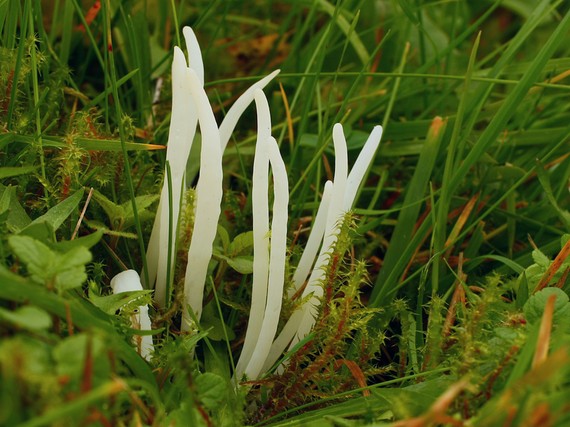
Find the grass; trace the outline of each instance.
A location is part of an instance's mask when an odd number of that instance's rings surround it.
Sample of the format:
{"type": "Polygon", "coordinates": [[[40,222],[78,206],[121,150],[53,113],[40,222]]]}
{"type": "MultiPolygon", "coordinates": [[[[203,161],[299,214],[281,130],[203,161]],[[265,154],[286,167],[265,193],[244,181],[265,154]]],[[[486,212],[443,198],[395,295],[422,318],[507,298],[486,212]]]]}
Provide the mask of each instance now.
{"type": "MultiPolygon", "coordinates": [[[[569,337],[570,131],[569,123],[570,14],[564,1],[452,2],[344,0],[253,2],[0,0],[0,417],[0,425],[222,425],[563,426],[568,424],[569,337]],[[287,364],[237,388],[232,376],[243,345],[251,297],[252,276],[244,266],[252,260],[252,177],[256,124],[253,108],[246,110],[224,153],[224,196],[213,258],[209,267],[201,321],[191,333],[180,333],[183,300],[180,288],[193,221],[193,190],[186,193],[171,285],[174,289],[169,309],[151,308],[156,352],[150,363],[141,358],[131,340],[138,332],[129,321],[139,305],[153,302],[149,291],[112,295],[109,281],[127,267],[148,276],[145,253],[165,172],[171,98],[170,64],[184,24],[192,26],[201,44],[206,73],[206,89],[219,124],[236,97],[249,85],[278,67],[282,72],[265,90],[271,109],[273,129],[288,175],[290,192],[286,287],[290,282],[317,211],[324,182],[334,174],[333,125],[341,121],[346,132],[350,168],[374,125],[385,127],[381,145],[357,195],[354,212],[345,218],[323,279],[323,300],[312,332],[279,358],[287,364]]],[[[195,147],[185,175],[194,188],[199,172],[195,147]]],[[[279,329],[300,302],[284,299],[279,329]]]]}

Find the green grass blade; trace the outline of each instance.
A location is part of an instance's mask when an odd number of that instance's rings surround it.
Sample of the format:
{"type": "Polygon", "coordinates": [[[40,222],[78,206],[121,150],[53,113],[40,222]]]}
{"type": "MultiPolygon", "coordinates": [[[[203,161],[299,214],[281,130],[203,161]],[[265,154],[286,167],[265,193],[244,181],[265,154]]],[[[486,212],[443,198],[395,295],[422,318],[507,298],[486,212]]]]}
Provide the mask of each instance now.
{"type": "MultiPolygon", "coordinates": [[[[472,49],[465,77],[465,81],[462,95],[454,122],[447,153],[445,167],[443,173],[442,183],[440,195],[437,205],[437,211],[434,226],[432,245],[434,255],[438,257],[444,250],[444,246],[447,236],[446,224],[453,192],[449,191],[449,187],[454,169],[457,162],[456,153],[463,151],[461,144],[465,144],[465,140],[460,140],[460,132],[463,122],[470,94],[469,90],[473,71],[480,41],[481,33],[479,33],[472,49]]],[[[439,272],[441,265],[440,260],[437,258],[434,261],[432,271],[432,291],[435,295],[437,291],[439,282],[439,272]]]]}
{"type": "Polygon", "coordinates": [[[460,164],[451,181],[449,190],[452,194],[464,179],[470,169],[483,155],[491,144],[495,142],[498,136],[523,100],[532,86],[537,80],[544,66],[561,42],[567,37],[567,33],[570,28],[570,14],[566,14],[551,36],[544,45],[519,82],[505,100],[489,124],[485,129],[462,163],[460,164]]]}
{"type": "MultiPolygon", "coordinates": [[[[396,287],[398,280],[410,258],[404,258],[404,253],[410,249],[413,240],[414,229],[421,207],[420,201],[424,199],[428,183],[430,179],[445,130],[446,124],[441,118],[437,117],[433,121],[427,136],[413,176],[407,189],[403,205],[406,206],[400,213],[381,269],[372,291],[369,305],[374,308],[384,305],[386,296],[396,287]]],[[[417,230],[416,237],[421,232],[417,230]]],[[[430,222],[426,220],[424,224],[430,222]]]]}

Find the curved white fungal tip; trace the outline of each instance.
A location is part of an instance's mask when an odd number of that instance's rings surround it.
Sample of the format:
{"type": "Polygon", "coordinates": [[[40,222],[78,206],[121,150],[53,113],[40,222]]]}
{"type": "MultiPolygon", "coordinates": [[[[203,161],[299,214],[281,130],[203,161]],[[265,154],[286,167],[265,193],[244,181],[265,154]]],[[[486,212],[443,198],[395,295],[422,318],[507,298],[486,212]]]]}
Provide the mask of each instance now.
{"type": "Polygon", "coordinates": [[[221,124],[219,129],[220,133],[220,141],[222,152],[224,151],[239,119],[245,110],[250,104],[253,101],[256,89],[262,89],[280,72],[279,68],[268,75],[248,88],[234,103],[227,113],[221,124]]]}
{"type": "MultiPolygon", "coordinates": [[[[143,290],[140,278],[137,272],[133,270],[126,270],[114,276],[110,283],[114,294],[132,291],[141,291],[143,290]]],[[[139,353],[143,358],[149,361],[154,350],[152,336],[148,335],[143,336],[135,335],[133,339],[139,353]]],[[[148,312],[148,305],[141,305],[137,314],[133,316],[131,324],[134,329],[145,330],[152,330],[151,321],[148,312]]]]}
{"type": "MultiPolygon", "coordinates": [[[[223,189],[222,157],[219,140],[219,134],[217,124],[207,96],[194,70],[188,69],[188,76],[192,98],[197,108],[199,122],[202,135],[202,142],[200,158],[200,174],[196,190],[196,200],[195,217],[192,238],[188,252],[188,259],[185,276],[184,291],[186,304],[195,314],[198,321],[201,316],[204,288],[209,262],[212,256],[213,244],[216,234],[218,221],[221,211],[221,204],[223,189]]],[[[183,310],[182,330],[187,331],[192,327],[193,323],[186,310],[183,310]]]]}
{"type": "Polygon", "coordinates": [[[362,149],[348,177],[343,206],[344,210],[347,211],[352,208],[357,191],[363,180],[367,170],[372,162],[375,154],[380,144],[383,131],[382,126],[375,126],[362,149]]]}
{"type": "Polygon", "coordinates": [[[183,67],[185,70],[187,67],[187,62],[183,52],[180,47],[174,45],[173,59],[172,72],[177,71],[181,69],[183,67]]]}
{"type": "Polygon", "coordinates": [[[256,106],[258,125],[258,141],[262,141],[266,144],[268,139],[271,135],[271,118],[269,106],[267,99],[262,89],[256,88],[254,93],[254,97],[256,106]]]}
{"type": "Polygon", "coordinates": [[[203,61],[199,44],[195,34],[189,25],[183,28],[183,33],[185,40],[187,48],[188,54],[188,62],[189,68],[193,69],[196,73],[202,86],[204,85],[204,68],[203,61]]]}
{"type": "Polygon", "coordinates": [[[114,276],[110,283],[112,289],[114,294],[131,291],[138,291],[143,289],[139,275],[135,270],[126,270],[114,276]]]}
{"type": "Polygon", "coordinates": [[[273,217],[271,225],[271,240],[269,274],[269,281],[267,293],[267,302],[259,336],[251,358],[245,370],[245,375],[252,380],[258,378],[269,353],[277,330],[282,305],[287,241],[286,243],[289,198],[288,181],[285,165],[279,151],[278,145],[275,138],[269,137],[269,157],[273,173],[274,191],[273,217]]]}

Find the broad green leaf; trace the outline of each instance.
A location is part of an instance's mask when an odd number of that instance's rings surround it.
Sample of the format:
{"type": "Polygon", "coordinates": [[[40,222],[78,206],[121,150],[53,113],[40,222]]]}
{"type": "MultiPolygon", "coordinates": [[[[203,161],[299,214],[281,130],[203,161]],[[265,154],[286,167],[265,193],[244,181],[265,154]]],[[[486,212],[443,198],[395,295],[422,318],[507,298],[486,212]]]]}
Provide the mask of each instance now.
{"type": "Polygon", "coordinates": [[[117,226],[119,222],[123,221],[125,217],[124,206],[115,204],[104,195],[95,189],[92,196],[95,201],[101,206],[107,215],[113,227],[117,226]]]}
{"type": "MultiPolygon", "coordinates": [[[[103,209],[107,215],[114,231],[120,231],[124,228],[127,228],[134,224],[134,217],[131,200],[119,205],[115,204],[104,195],[95,189],[93,195],[93,199],[96,200],[103,209]]],[[[144,219],[152,217],[147,208],[159,199],[159,195],[143,195],[135,198],[135,202],[137,206],[139,217],[143,217],[144,219]]]]}
{"type": "Polygon", "coordinates": [[[523,309],[524,305],[528,300],[529,296],[529,286],[526,274],[523,270],[518,283],[518,288],[516,294],[516,305],[518,309],[523,309]]]}
{"type": "Polygon", "coordinates": [[[532,257],[535,263],[539,266],[545,269],[550,265],[550,259],[543,253],[538,249],[536,249],[532,251],[532,257]]]}
{"type": "Polygon", "coordinates": [[[0,185],[0,195],[4,201],[5,196],[9,200],[8,211],[8,217],[6,221],[9,230],[13,232],[18,232],[30,224],[31,220],[20,204],[15,193],[16,188],[11,186],[7,187],[1,184],[0,185]]]}
{"type": "Polygon", "coordinates": [[[539,323],[543,315],[546,302],[551,295],[555,295],[556,297],[554,308],[553,320],[553,324],[564,325],[567,329],[570,324],[570,304],[568,295],[561,289],[553,287],[548,287],[541,290],[530,297],[524,306],[523,310],[526,320],[531,324],[539,323]]]}
{"type": "Polygon", "coordinates": [[[23,236],[18,235],[9,237],[9,243],[16,256],[23,262],[24,262],[33,281],[42,284],[53,276],[54,272],[51,270],[55,260],[55,255],[48,246],[33,238],[28,236],[23,236]]]}
{"type": "Polygon", "coordinates": [[[19,327],[33,331],[38,330],[44,330],[49,329],[52,325],[52,319],[46,311],[34,306],[25,306],[12,311],[10,311],[0,307],[0,318],[16,325],[19,327]]]}
{"type": "Polygon", "coordinates": [[[230,257],[233,257],[240,254],[244,251],[252,247],[253,245],[253,231],[247,231],[236,236],[229,246],[228,253],[230,257]]]}
{"type": "Polygon", "coordinates": [[[35,219],[31,224],[35,224],[45,222],[52,226],[54,230],[57,230],[66,219],[75,211],[81,200],[84,192],[82,188],[57,205],[53,207],[45,214],[35,219]]]}
{"type": "Polygon", "coordinates": [[[203,311],[203,316],[200,323],[203,330],[207,332],[208,339],[215,341],[225,340],[227,332],[228,339],[233,340],[235,337],[235,332],[226,325],[224,328],[224,324],[213,310],[209,307],[203,311]]]}
{"type": "Polygon", "coordinates": [[[218,224],[217,231],[218,235],[220,238],[222,246],[223,252],[227,252],[230,245],[230,239],[228,231],[220,224],[218,224]]]}
{"type": "Polygon", "coordinates": [[[17,235],[9,237],[9,242],[15,254],[25,263],[33,281],[38,283],[56,287],[59,292],[81,286],[87,277],[85,270],[85,264],[91,261],[91,253],[84,247],[80,246],[62,254],[53,251],[46,245],[39,241],[28,236],[17,235]]]}
{"type": "Polygon", "coordinates": [[[138,238],[136,234],[129,232],[120,231],[114,230],[109,229],[106,225],[98,221],[92,220],[88,220],[84,218],[83,222],[87,224],[91,228],[95,230],[99,231],[106,235],[121,237],[131,239],[136,239],[138,238]]]}
{"type": "Polygon", "coordinates": [[[0,179],[18,176],[32,173],[36,170],[36,166],[23,166],[21,167],[0,167],[0,179]]]}
{"type": "Polygon", "coordinates": [[[253,273],[253,257],[249,256],[240,256],[233,258],[228,257],[224,255],[214,252],[214,256],[217,258],[227,262],[229,266],[239,273],[244,274],[249,274],[253,273]]]}
{"type": "Polygon", "coordinates": [[[196,377],[195,382],[200,399],[206,408],[210,410],[215,410],[223,403],[226,397],[227,381],[220,376],[210,372],[206,372],[196,377]]]}
{"type": "MultiPolygon", "coordinates": [[[[139,218],[143,219],[147,219],[149,211],[148,208],[153,204],[159,199],[160,195],[156,194],[157,195],[145,195],[139,196],[135,198],[135,202],[137,207],[139,218]]],[[[129,201],[122,204],[121,207],[123,211],[123,227],[128,228],[134,224],[134,217],[132,203],[129,201]]],[[[151,216],[154,217],[154,214],[151,216]]]]}
{"type": "Polygon", "coordinates": [[[73,377],[78,377],[82,372],[84,368],[88,347],[90,348],[91,355],[95,364],[108,361],[107,357],[98,357],[105,348],[104,342],[98,337],[94,335],[88,335],[84,333],[80,333],[69,337],[62,341],[54,348],[53,353],[56,363],[55,367],[59,375],[69,375],[73,377]]]}
{"type": "Polygon", "coordinates": [[[48,244],[53,244],[55,239],[55,231],[53,227],[47,222],[43,221],[43,222],[32,223],[30,224],[20,231],[19,235],[24,236],[28,236],[35,239],[48,244]]]}
{"type": "Polygon", "coordinates": [[[50,245],[52,249],[54,249],[60,252],[65,252],[80,246],[89,249],[97,244],[100,240],[104,233],[100,230],[81,237],[77,238],[73,240],[65,241],[60,241],[50,245]]]}
{"type": "Polygon", "coordinates": [[[55,277],[55,285],[57,289],[61,292],[70,289],[76,288],[81,286],[87,279],[87,275],[84,266],[72,267],[63,271],[58,273],[55,277]]]}

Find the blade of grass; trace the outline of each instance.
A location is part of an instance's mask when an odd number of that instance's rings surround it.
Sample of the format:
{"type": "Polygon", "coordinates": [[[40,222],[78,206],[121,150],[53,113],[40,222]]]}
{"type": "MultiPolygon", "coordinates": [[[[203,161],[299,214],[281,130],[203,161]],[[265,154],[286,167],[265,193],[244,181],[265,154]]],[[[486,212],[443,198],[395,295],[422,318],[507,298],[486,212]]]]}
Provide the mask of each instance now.
{"type": "MultiPolygon", "coordinates": [[[[436,117],[433,121],[427,136],[413,176],[407,189],[403,204],[407,207],[402,209],[400,213],[381,269],[371,294],[369,307],[379,307],[383,304],[386,297],[395,287],[397,281],[407,262],[403,257],[406,249],[410,247],[410,241],[414,241],[416,237],[420,234],[420,230],[416,231],[415,236],[413,228],[419,215],[421,205],[417,202],[425,198],[425,192],[432,173],[443,136],[445,132],[446,123],[440,117],[436,117]]],[[[423,224],[431,222],[426,220],[423,224]]]]}
{"type": "Polygon", "coordinates": [[[104,0],[102,4],[104,34],[106,42],[107,50],[109,61],[109,79],[111,84],[114,101],[116,118],[118,123],[120,139],[128,190],[130,195],[133,212],[134,220],[137,232],[139,246],[143,267],[144,283],[149,283],[149,277],[142,229],[135,198],[135,190],[132,175],[131,167],[126,146],[126,133],[124,127],[123,115],[117,84],[116,70],[113,51],[113,42],[111,34],[111,9],[110,0],[104,0]]]}
{"type": "Polygon", "coordinates": [[[458,166],[449,184],[449,192],[454,193],[469,171],[472,166],[479,160],[505,127],[508,121],[513,115],[532,86],[537,80],[543,68],[561,42],[565,39],[567,32],[570,27],[570,14],[566,14],[544,45],[519,82],[505,100],[466,157],[458,166]]]}
{"type": "MultiPolygon", "coordinates": [[[[10,101],[8,106],[7,127],[8,131],[13,129],[13,118],[15,109],[17,105],[18,93],[18,87],[25,49],[25,37],[20,39],[20,43],[18,44],[16,61],[12,78],[10,96],[10,101]]],[[[20,1],[14,0],[11,5],[7,19],[9,24],[7,28],[8,35],[7,36],[8,41],[7,45],[9,48],[13,48],[17,39],[17,23],[20,22],[20,30],[21,34],[27,34],[28,19],[24,19],[21,14],[22,13],[21,8],[20,1]]]]}
{"type": "MultiPolygon", "coordinates": [[[[472,48],[466,72],[463,88],[463,93],[460,100],[451,135],[443,174],[440,196],[437,204],[432,243],[433,254],[438,257],[443,253],[447,234],[446,225],[453,193],[449,189],[451,182],[451,178],[457,162],[456,157],[462,150],[461,145],[466,143],[464,139],[460,139],[460,131],[462,127],[470,95],[469,89],[477,55],[481,34],[479,33],[472,48]]],[[[437,257],[434,261],[432,269],[432,296],[437,293],[439,281],[439,273],[441,266],[441,262],[437,257]]]]}
{"type": "MultiPolygon", "coordinates": [[[[34,40],[34,44],[30,47],[31,63],[31,71],[33,91],[33,100],[35,112],[35,117],[36,133],[35,137],[39,153],[41,177],[44,183],[47,182],[46,177],[46,173],[45,156],[43,148],[42,137],[41,120],[39,106],[39,98],[40,94],[38,76],[38,61],[37,57],[35,36],[33,8],[31,0],[27,0],[24,9],[24,20],[26,17],[26,11],[29,22],[29,38],[34,40]]],[[[48,188],[44,186],[44,191],[48,197],[48,188]]]]}
{"type": "Polygon", "coordinates": [[[370,56],[365,46],[356,32],[352,30],[352,26],[341,12],[337,12],[339,5],[334,6],[326,0],[317,0],[316,2],[322,10],[324,10],[336,23],[341,30],[345,35],[350,43],[353,47],[363,66],[367,66],[370,61],[370,56]]]}

